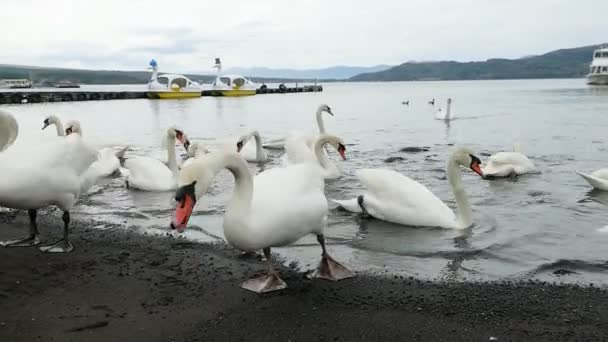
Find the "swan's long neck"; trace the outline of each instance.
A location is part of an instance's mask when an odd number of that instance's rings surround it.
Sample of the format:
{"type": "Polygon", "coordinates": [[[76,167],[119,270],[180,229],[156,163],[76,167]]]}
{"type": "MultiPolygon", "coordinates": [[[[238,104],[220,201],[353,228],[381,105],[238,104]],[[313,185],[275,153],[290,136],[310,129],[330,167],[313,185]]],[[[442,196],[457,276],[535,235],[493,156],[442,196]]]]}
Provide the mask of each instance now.
{"type": "Polygon", "coordinates": [[[168,157],[168,166],[169,168],[176,177],[178,173],[178,168],[177,164],[175,148],[175,138],[167,137],[166,144],[167,153],[168,157]]]}
{"type": "Polygon", "coordinates": [[[324,150],[324,145],[328,143],[329,142],[327,137],[322,137],[321,135],[316,141],[314,147],[314,152],[317,159],[322,168],[326,170],[330,167],[330,162],[324,150]]]}
{"type": "Polygon", "coordinates": [[[62,124],[61,120],[57,119],[56,118],[53,122],[56,128],[57,134],[59,136],[65,136],[65,132],[63,124],[62,124]]]}
{"type": "Polygon", "coordinates": [[[322,112],[321,108],[319,108],[316,113],[316,118],[319,130],[319,133],[322,134],[326,133],[324,124],[322,116],[322,112]]]}
{"type": "MultiPolygon", "coordinates": [[[[224,220],[247,220],[249,216],[253,194],[253,179],[246,163],[240,155],[235,153],[225,153],[216,165],[215,173],[219,172],[221,169],[226,168],[232,173],[235,179],[235,185],[232,197],[227,207],[224,220]]],[[[245,229],[247,225],[239,225],[241,229],[245,229]]]]}
{"type": "Polygon", "coordinates": [[[450,120],[451,118],[451,102],[449,99],[447,102],[446,108],[447,106],[446,111],[446,119],[450,120]]]}
{"type": "Polygon", "coordinates": [[[456,217],[458,225],[462,228],[468,228],[473,222],[473,217],[472,210],[470,205],[462,183],[462,174],[459,165],[454,160],[450,159],[448,162],[447,171],[447,176],[453,191],[455,197],[457,208],[456,217]]]}
{"type": "Polygon", "coordinates": [[[256,146],[256,158],[258,161],[262,161],[264,158],[264,152],[263,150],[261,138],[259,132],[256,131],[252,133],[252,134],[255,140],[256,146]]]}

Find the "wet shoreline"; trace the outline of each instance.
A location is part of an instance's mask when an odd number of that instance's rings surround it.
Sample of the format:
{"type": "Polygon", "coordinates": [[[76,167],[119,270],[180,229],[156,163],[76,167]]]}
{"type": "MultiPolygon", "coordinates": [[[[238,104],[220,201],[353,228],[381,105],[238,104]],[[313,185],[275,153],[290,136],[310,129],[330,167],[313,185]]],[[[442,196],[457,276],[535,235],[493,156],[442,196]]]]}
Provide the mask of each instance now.
{"type": "MultiPolygon", "coordinates": [[[[142,341],[207,341],[240,340],[290,341],[415,340],[488,341],[492,336],[500,341],[517,340],[601,340],[608,332],[608,290],[594,286],[558,285],[538,281],[469,283],[424,281],[401,275],[357,273],[355,278],[336,283],[320,280],[309,280],[292,268],[277,265],[289,288],[281,292],[259,295],[240,289],[239,283],[265,268],[260,256],[246,256],[224,244],[201,244],[170,236],[153,236],[106,224],[104,229],[95,228],[101,223],[82,221],[76,218],[72,234],[75,251],[66,255],[46,255],[33,248],[0,248],[0,340],[15,341],[100,341],[119,340],[142,341]]],[[[27,231],[27,216],[22,212],[0,212],[0,239],[18,236],[27,231]]],[[[44,243],[59,237],[60,218],[53,210],[49,215],[40,215],[40,228],[44,243]]]]}

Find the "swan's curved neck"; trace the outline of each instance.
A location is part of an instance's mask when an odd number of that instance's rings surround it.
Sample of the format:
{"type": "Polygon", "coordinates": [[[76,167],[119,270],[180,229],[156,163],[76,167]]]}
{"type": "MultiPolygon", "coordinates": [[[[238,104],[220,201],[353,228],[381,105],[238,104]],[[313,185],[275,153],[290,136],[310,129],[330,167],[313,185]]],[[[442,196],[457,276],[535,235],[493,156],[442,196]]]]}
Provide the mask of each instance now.
{"type": "Polygon", "coordinates": [[[168,166],[169,168],[175,176],[177,176],[178,170],[175,148],[175,138],[167,137],[166,144],[167,153],[168,159],[168,166]]]}
{"type": "Polygon", "coordinates": [[[261,138],[259,132],[256,131],[252,133],[252,134],[255,140],[256,146],[256,158],[258,161],[262,161],[264,158],[264,153],[261,138]]]}
{"type": "Polygon", "coordinates": [[[319,137],[316,141],[314,147],[314,152],[317,159],[322,168],[327,170],[329,167],[330,162],[324,150],[324,145],[328,143],[329,142],[327,137],[319,137]]]}
{"type": "Polygon", "coordinates": [[[462,228],[469,227],[473,222],[472,210],[462,183],[462,174],[459,165],[454,160],[450,159],[447,166],[447,177],[455,197],[457,208],[456,217],[458,225],[462,228]]]}
{"type": "Polygon", "coordinates": [[[316,118],[319,130],[319,133],[322,134],[326,132],[322,116],[323,111],[319,108],[316,113],[316,118]]]}
{"type": "Polygon", "coordinates": [[[56,128],[57,134],[59,136],[65,136],[65,132],[63,124],[62,124],[61,120],[57,119],[56,118],[53,122],[56,128]]]}

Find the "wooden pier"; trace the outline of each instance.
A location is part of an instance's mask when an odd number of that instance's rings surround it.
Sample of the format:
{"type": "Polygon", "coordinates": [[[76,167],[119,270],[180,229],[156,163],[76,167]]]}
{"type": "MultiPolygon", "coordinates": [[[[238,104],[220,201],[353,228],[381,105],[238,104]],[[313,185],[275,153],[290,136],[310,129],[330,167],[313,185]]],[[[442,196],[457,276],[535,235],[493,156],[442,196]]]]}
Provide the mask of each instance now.
{"type": "MultiPolygon", "coordinates": [[[[57,90],[33,89],[21,90],[15,89],[8,91],[0,91],[0,104],[19,104],[49,102],[83,101],[104,100],[135,99],[147,98],[147,91],[108,91],[72,90],[57,90]]],[[[289,87],[284,86],[276,88],[261,87],[256,90],[256,94],[282,94],[295,93],[322,92],[324,88],[320,85],[307,85],[303,86],[289,87]]],[[[218,96],[217,93],[211,90],[202,90],[202,96],[218,96]]]]}

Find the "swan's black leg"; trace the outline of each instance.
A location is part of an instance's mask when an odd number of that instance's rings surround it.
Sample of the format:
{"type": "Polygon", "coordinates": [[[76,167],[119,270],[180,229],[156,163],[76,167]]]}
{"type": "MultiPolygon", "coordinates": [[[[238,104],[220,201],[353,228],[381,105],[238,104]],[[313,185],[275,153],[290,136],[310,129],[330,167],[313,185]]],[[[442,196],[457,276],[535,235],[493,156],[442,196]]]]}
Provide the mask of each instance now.
{"type": "Polygon", "coordinates": [[[362,211],[362,217],[365,218],[370,218],[371,216],[368,212],[364,204],[364,197],[363,195],[359,195],[357,198],[357,202],[360,207],[362,211]]]}
{"type": "Polygon", "coordinates": [[[28,213],[30,220],[30,233],[28,236],[21,238],[12,240],[0,241],[0,246],[11,247],[26,247],[38,245],[40,243],[38,230],[36,221],[37,211],[36,209],[29,209],[28,213]]]}
{"type": "Polygon", "coordinates": [[[286,284],[278,275],[273,265],[271,256],[270,247],[268,247],[263,249],[266,260],[268,267],[268,274],[256,277],[255,277],[244,282],[241,285],[242,288],[258,293],[262,293],[274,291],[283,289],[288,288],[286,284]]]}
{"type": "Polygon", "coordinates": [[[44,252],[67,253],[72,251],[74,248],[72,244],[68,241],[69,230],[70,216],[69,211],[64,211],[62,218],[64,225],[64,234],[63,238],[54,244],[49,246],[40,247],[40,251],[44,252]]]}
{"type": "Polygon", "coordinates": [[[345,267],[335,260],[328,254],[326,249],[324,235],[322,234],[317,234],[317,239],[320,244],[322,248],[322,259],[316,272],[314,277],[326,279],[336,281],[344,279],[353,277],[353,274],[345,267]]]}

